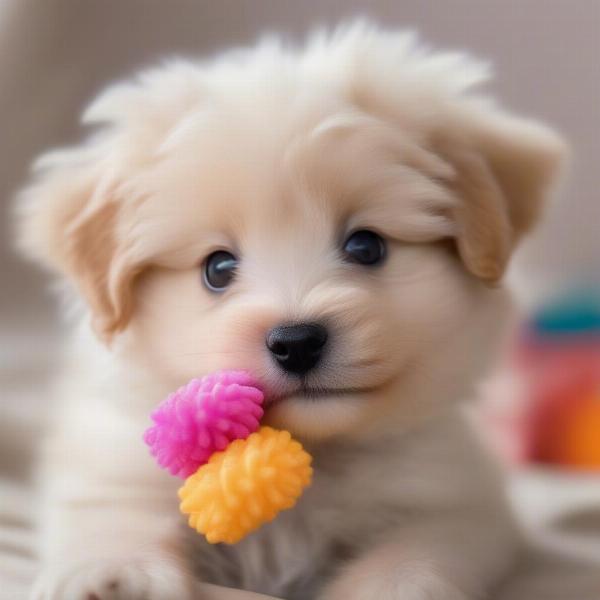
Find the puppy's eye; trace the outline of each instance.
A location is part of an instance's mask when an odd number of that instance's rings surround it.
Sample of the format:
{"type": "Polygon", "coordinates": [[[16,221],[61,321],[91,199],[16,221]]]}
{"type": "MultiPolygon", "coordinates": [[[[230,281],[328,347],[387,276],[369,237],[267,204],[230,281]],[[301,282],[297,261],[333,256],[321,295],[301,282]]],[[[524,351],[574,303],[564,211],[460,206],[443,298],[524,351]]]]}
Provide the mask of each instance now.
{"type": "Polygon", "coordinates": [[[237,259],[229,252],[220,250],[209,255],[205,261],[203,269],[203,277],[206,287],[212,291],[223,291],[233,280],[238,263],[237,259]]]}
{"type": "Polygon", "coordinates": [[[385,243],[381,236],[369,230],[359,230],[349,236],[344,245],[344,252],[348,261],[370,266],[376,265],[382,262],[385,257],[385,243]]]}

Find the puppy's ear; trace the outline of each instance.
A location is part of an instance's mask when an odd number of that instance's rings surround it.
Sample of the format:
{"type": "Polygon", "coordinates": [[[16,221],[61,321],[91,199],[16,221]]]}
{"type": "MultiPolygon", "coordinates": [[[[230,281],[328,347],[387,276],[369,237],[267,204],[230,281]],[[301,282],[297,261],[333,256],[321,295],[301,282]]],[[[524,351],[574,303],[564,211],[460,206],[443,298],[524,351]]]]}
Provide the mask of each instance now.
{"type": "Polygon", "coordinates": [[[132,282],[143,267],[133,259],[119,230],[123,228],[123,205],[118,196],[118,182],[109,176],[110,169],[100,158],[87,156],[84,148],[77,151],[59,152],[47,158],[37,181],[22,192],[18,205],[20,215],[19,242],[24,251],[45,266],[64,275],[74,281],[91,309],[93,326],[97,334],[106,341],[114,333],[126,327],[132,308],[132,282]]]}
{"type": "Polygon", "coordinates": [[[539,218],[547,195],[556,179],[567,149],[560,137],[546,127],[493,110],[483,110],[475,107],[460,119],[451,130],[444,130],[436,139],[437,152],[455,169],[455,177],[450,184],[459,199],[453,215],[457,229],[456,242],[460,257],[470,272],[487,282],[496,282],[503,275],[512,251],[523,235],[529,231],[539,218]]]}

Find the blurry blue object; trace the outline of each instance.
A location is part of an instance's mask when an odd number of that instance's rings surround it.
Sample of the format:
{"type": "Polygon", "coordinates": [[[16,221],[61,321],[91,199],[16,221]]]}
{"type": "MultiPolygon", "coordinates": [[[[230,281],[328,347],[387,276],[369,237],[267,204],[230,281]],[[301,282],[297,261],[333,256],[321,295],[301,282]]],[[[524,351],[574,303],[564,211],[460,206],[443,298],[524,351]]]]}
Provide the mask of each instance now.
{"type": "Polygon", "coordinates": [[[586,334],[600,335],[600,288],[589,287],[573,290],[548,303],[537,311],[530,320],[530,325],[534,332],[541,335],[586,334]]]}

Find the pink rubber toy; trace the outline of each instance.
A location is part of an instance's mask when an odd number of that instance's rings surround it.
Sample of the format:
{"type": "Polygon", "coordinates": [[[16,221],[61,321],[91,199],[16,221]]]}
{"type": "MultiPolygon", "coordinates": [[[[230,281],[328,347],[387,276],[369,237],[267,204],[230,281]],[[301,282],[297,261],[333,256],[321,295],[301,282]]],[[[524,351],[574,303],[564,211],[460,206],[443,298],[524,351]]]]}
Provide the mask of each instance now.
{"type": "Polygon", "coordinates": [[[259,429],[259,422],[263,414],[262,404],[264,396],[252,377],[245,371],[221,371],[199,379],[194,379],[167,397],[152,413],[151,417],[155,424],[144,433],[144,440],[158,463],[172,474],[185,478],[193,473],[210,458],[213,453],[225,449],[229,443],[237,439],[244,439],[259,429]]]}

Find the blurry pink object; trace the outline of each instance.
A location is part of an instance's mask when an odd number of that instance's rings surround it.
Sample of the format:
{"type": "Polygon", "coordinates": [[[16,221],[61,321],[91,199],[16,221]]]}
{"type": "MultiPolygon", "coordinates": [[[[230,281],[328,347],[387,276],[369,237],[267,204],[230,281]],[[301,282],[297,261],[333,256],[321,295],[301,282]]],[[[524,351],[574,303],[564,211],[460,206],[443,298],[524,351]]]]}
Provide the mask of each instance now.
{"type": "Polygon", "coordinates": [[[145,432],[144,439],[160,466],[168,470],[171,474],[186,478],[206,462],[214,452],[225,449],[230,442],[237,439],[244,439],[257,430],[263,413],[262,403],[264,398],[263,392],[258,388],[254,379],[245,371],[223,371],[198,379],[194,379],[166,398],[152,413],[151,417],[155,424],[145,432]]]}

